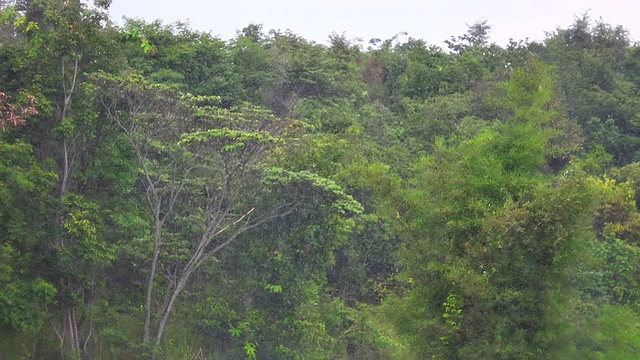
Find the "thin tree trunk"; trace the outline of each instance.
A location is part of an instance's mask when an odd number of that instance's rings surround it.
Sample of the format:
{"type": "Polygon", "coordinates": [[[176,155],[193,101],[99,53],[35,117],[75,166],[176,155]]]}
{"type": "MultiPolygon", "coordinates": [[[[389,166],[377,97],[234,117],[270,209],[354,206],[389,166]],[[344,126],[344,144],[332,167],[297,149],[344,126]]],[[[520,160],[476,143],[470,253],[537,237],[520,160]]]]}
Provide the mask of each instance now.
{"type": "Polygon", "coordinates": [[[244,225],[229,236],[226,240],[219,244],[209,251],[206,250],[216,236],[221,234],[231,226],[236,225],[244,220],[253,212],[255,208],[253,208],[229,225],[219,228],[219,222],[203,235],[199,242],[199,245],[196,251],[190,258],[181,274],[177,283],[166,296],[168,300],[165,307],[160,312],[161,316],[155,341],[154,347],[153,358],[161,342],[162,337],[176,299],[186,285],[193,272],[201,266],[205,261],[231,243],[240,235],[246,231],[256,227],[272,219],[283,217],[291,213],[295,208],[294,204],[290,203],[280,207],[271,215],[249,224],[244,225]],[[280,209],[290,207],[281,213],[277,213],[280,209]]]}
{"type": "MultiPolygon", "coordinates": [[[[72,298],[71,281],[67,278],[60,278],[61,293],[60,300],[62,324],[62,332],[61,336],[63,353],[66,352],[65,357],[72,358],[81,353],[80,341],[78,331],[78,327],[74,304],[72,298]]],[[[69,87],[67,87],[65,76],[65,58],[62,59],[62,86],[64,97],[61,109],[59,114],[61,123],[67,118],[70,110],[71,102],[77,80],[79,68],[79,57],[76,53],[74,61],[73,74],[69,87]]],[[[62,168],[62,176],[59,189],[59,198],[61,202],[69,190],[69,185],[74,158],[70,154],[70,143],[65,139],[62,144],[63,149],[62,168]]],[[[63,216],[60,209],[55,221],[58,230],[54,240],[54,246],[58,251],[68,245],[65,244],[63,232],[63,216]]]]}
{"type": "Polygon", "coordinates": [[[62,333],[62,339],[63,353],[65,358],[72,358],[80,353],[80,340],[78,334],[78,329],[75,311],[75,307],[71,300],[67,299],[62,299],[61,303],[62,323],[63,328],[62,333]]]}
{"type": "MultiPolygon", "coordinates": [[[[184,288],[193,272],[201,265],[206,256],[204,250],[218,232],[216,232],[209,237],[205,235],[200,241],[199,251],[192,255],[180,275],[177,283],[166,296],[168,300],[165,307],[161,310],[161,316],[155,341],[154,348],[154,354],[158,347],[159,347],[164,331],[172,310],[172,308],[178,296],[184,288]]],[[[240,232],[237,232],[222,244],[225,245],[234,240],[240,232]]],[[[244,216],[238,221],[242,220],[246,216],[244,216]]]]}
{"type": "Polygon", "coordinates": [[[162,223],[158,215],[160,214],[156,214],[156,225],[154,241],[154,249],[151,263],[151,267],[147,287],[145,310],[145,320],[143,340],[143,344],[149,344],[150,342],[151,315],[152,299],[153,294],[154,280],[157,269],[157,264],[159,256],[162,237],[162,223]]]}
{"type": "Polygon", "coordinates": [[[154,352],[159,347],[164,330],[169,317],[172,310],[173,305],[177,297],[181,292],[184,288],[191,274],[195,270],[196,269],[192,267],[186,270],[181,276],[179,281],[173,290],[171,291],[169,300],[167,304],[166,308],[162,314],[158,327],[158,330],[154,346],[154,352]]]}

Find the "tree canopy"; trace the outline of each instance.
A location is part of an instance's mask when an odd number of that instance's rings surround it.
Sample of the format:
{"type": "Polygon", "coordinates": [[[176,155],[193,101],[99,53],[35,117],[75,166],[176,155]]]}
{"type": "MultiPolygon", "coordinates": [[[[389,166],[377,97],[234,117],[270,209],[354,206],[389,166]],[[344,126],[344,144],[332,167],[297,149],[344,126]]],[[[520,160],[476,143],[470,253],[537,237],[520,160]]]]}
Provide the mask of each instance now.
{"type": "Polygon", "coordinates": [[[333,33],[321,45],[288,31],[270,30],[251,23],[226,41],[182,23],[168,24],[129,19],[119,27],[108,18],[109,1],[26,0],[0,3],[0,358],[5,359],[567,359],[634,359],[640,357],[640,186],[640,49],[623,28],[580,16],[569,28],[552,30],[542,42],[512,41],[504,48],[491,42],[489,21],[471,24],[465,34],[451,36],[444,48],[402,35],[366,43],[333,33]]]}

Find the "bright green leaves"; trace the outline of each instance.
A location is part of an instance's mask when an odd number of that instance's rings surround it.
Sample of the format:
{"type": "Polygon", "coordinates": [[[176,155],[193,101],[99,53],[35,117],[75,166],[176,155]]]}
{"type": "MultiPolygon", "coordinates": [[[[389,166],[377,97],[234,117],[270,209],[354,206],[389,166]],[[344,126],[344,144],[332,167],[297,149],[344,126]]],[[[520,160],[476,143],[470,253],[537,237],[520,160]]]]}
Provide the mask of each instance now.
{"type": "Polygon", "coordinates": [[[63,197],[62,201],[67,212],[62,224],[68,234],[68,238],[75,242],[68,250],[73,252],[73,254],[67,254],[72,257],[63,261],[75,262],[82,261],[93,267],[107,264],[115,259],[116,255],[116,244],[108,244],[102,236],[102,228],[101,210],[98,205],[77,194],[69,193],[63,197]]]}
{"type": "Polygon", "coordinates": [[[448,296],[446,301],[443,304],[445,310],[442,316],[447,322],[448,325],[454,330],[458,330],[460,326],[459,323],[459,318],[461,317],[462,311],[461,307],[462,305],[460,299],[453,293],[448,296]]]}
{"type": "Polygon", "coordinates": [[[57,290],[37,272],[37,265],[43,261],[43,255],[39,250],[45,238],[41,223],[43,216],[43,204],[51,199],[47,196],[56,181],[56,176],[42,167],[35,159],[30,145],[22,142],[10,143],[0,140],[0,323],[18,329],[26,334],[36,333],[46,322],[44,304],[52,304],[57,290]]]}
{"type": "Polygon", "coordinates": [[[555,86],[549,67],[533,59],[526,67],[515,69],[511,75],[509,80],[502,85],[506,91],[505,104],[514,114],[514,121],[525,121],[537,124],[543,124],[551,120],[551,117],[555,115],[547,106],[554,96],[555,86]]]}
{"type": "Polygon", "coordinates": [[[19,17],[15,5],[11,5],[3,4],[0,8],[0,25],[3,27],[7,26],[11,24],[16,27],[20,25],[19,22],[25,21],[19,17]]]}
{"type": "Polygon", "coordinates": [[[443,140],[437,141],[432,154],[421,160],[415,170],[407,200],[410,239],[399,255],[407,270],[405,276],[410,280],[406,304],[424,303],[424,309],[409,310],[416,319],[398,327],[408,336],[417,334],[414,345],[419,354],[455,358],[519,358],[531,357],[534,350],[553,347],[537,336],[544,331],[558,331],[545,320],[547,308],[565,311],[555,302],[565,294],[554,290],[562,287],[568,295],[577,291],[575,276],[566,275],[579,263],[580,255],[588,249],[586,228],[595,204],[586,176],[577,169],[571,169],[556,177],[543,174],[551,134],[543,127],[554,114],[547,107],[550,97],[545,87],[553,85],[546,74],[517,72],[505,84],[511,97],[509,105],[513,113],[510,119],[487,126],[472,138],[448,145],[443,140]]]}
{"type": "Polygon", "coordinates": [[[585,344],[591,345],[583,350],[582,357],[592,356],[597,359],[631,359],[637,357],[639,351],[640,337],[637,330],[640,319],[637,312],[628,306],[619,306],[603,305],[593,311],[588,325],[590,338],[585,344]]]}
{"type": "MultiPolygon", "coordinates": [[[[479,220],[495,212],[509,199],[517,198],[530,191],[537,181],[539,171],[544,162],[545,144],[545,137],[541,135],[541,129],[524,124],[509,127],[505,125],[497,124],[486,129],[475,138],[465,141],[454,147],[448,147],[442,142],[436,143],[432,156],[427,157],[418,164],[417,170],[421,175],[415,178],[416,189],[408,192],[412,205],[411,213],[420,214],[416,220],[421,223],[427,221],[440,231],[446,229],[462,236],[474,233],[477,229],[479,220]]],[[[447,241],[457,242],[463,240],[455,235],[452,239],[446,235],[447,241]]]]}
{"type": "Polygon", "coordinates": [[[606,237],[595,244],[596,257],[600,262],[602,268],[597,271],[594,275],[597,287],[591,289],[595,295],[604,296],[605,300],[613,304],[630,305],[637,304],[640,299],[640,283],[638,280],[640,276],[639,265],[640,267],[640,249],[636,246],[628,243],[621,239],[606,237]],[[603,294],[598,293],[601,290],[603,294]]]}
{"type": "Polygon", "coordinates": [[[267,184],[273,186],[275,185],[287,189],[290,185],[292,190],[303,193],[308,190],[313,191],[314,189],[319,190],[319,194],[314,196],[327,196],[331,199],[332,208],[343,214],[347,213],[358,214],[363,212],[362,206],[350,195],[346,194],[342,188],[332,180],[328,179],[306,171],[294,172],[289,171],[279,168],[273,168],[268,170],[267,175],[263,181],[267,184]]]}
{"type": "Polygon", "coordinates": [[[134,40],[139,42],[140,46],[145,54],[150,55],[155,55],[156,50],[146,36],[142,34],[140,29],[134,26],[129,29],[126,33],[126,38],[130,40],[134,40]]]}
{"type": "Polygon", "coordinates": [[[281,293],[283,289],[281,285],[269,284],[265,284],[264,287],[267,290],[273,293],[281,293]]]}
{"type": "Polygon", "coordinates": [[[224,129],[211,129],[204,131],[199,131],[192,133],[183,135],[182,140],[178,143],[184,145],[196,143],[205,143],[215,146],[219,146],[222,151],[229,153],[240,151],[260,143],[274,143],[279,140],[267,133],[243,131],[244,130],[234,130],[226,128],[224,129]]]}

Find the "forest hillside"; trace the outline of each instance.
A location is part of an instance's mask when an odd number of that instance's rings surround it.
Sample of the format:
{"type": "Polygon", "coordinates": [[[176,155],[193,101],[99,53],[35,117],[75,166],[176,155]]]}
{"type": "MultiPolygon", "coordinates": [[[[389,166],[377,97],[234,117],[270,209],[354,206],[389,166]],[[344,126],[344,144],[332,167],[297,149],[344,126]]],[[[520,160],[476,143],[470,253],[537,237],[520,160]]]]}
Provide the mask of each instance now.
{"type": "Polygon", "coordinates": [[[287,31],[272,31],[251,23],[227,41],[184,25],[132,20],[116,26],[106,14],[110,1],[23,0],[0,5],[0,359],[639,359],[640,353],[640,49],[623,27],[580,17],[569,28],[552,30],[542,42],[513,41],[503,48],[490,41],[490,22],[474,23],[465,34],[452,34],[445,49],[405,35],[365,43],[334,34],[322,45],[287,31]]]}

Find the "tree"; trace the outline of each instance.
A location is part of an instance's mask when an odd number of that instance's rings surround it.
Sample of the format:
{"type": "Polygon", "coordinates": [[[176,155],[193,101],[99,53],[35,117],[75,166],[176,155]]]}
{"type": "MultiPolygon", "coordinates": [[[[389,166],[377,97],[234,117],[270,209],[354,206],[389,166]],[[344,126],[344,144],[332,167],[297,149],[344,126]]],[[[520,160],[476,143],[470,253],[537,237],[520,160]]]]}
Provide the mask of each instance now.
{"type": "Polygon", "coordinates": [[[248,231],[263,224],[286,216],[306,206],[306,196],[318,196],[303,191],[293,193],[300,195],[271,203],[252,202],[252,196],[260,200],[260,192],[270,192],[270,186],[305,186],[325,192],[332,198],[338,208],[358,212],[359,205],[330,181],[307,173],[296,173],[274,169],[266,179],[263,174],[267,167],[270,148],[285,140],[279,136],[287,125],[262,109],[247,104],[230,110],[219,108],[211,104],[216,98],[195,98],[180,94],[166,87],[149,84],[141,78],[118,79],[98,74],[95,79],[106,116],[119,126],[129,140],[141,170],[148,204],[154,226],[153,250],[149,266],[149,279],[146,286],[145,321],[143,343],[150,344],[153,336],[153,351],[159,346],[174,304],[195,270],[217,253],[248,231]],[[156,315],[157,325],[152,324],[152,300],[156,292],[157,274],[160,264],[164,269],[168,289],[162,295],[164,299],[156,315]],[[188,230],[177,233],[182,244],[174,244],[174,259],[163,253],[163,248],[169,247],[166,233],[169,226],[188,226],[188,230]]]}
{"type": "Polygon", "coordinates": [[[34,96],[29,95],[26,96],[26,103],[17,109],[15,105],[11,103],[11,97],[4,92],[0,92],[0,127],[4,130],[6,126],[18,126],[25,123],[25,116],[30,116],[37,115],[39,110],[35,107],[36,103],[34,96]]]}
{"type": "Polygon", "coordinates": [[[451,39],[445,41],[449,48],[451,50],[460,54],[464,53],[464,52],[473,48],[481,48],[488,45],[489,33],[492,27],[493,26],[489,25],[487,19],[478,21],[471,25],[467,25],[468,29],[467,34],[456,37],[451,37],[451,39]]]}
{"type": "MultiPolygon", "coordinates": [[[[112,260],[112,248],[104,242],[101,224],[106,213],[99,211],[100,205],[90,199],[92,194],[83,189],[86,172],[93,160],[88,154],[102,141],[86,130],[96,131],[95,124],[88,125],[95,117],[84,96],[90,91],[83,86],[83,72],[105,65],[105,69],[109,68],[104,61],[110,55],[108,32],[105,26],[107,3],[91,8],[79,1],[20,1],[3,14],[11,17],[7,28],[13,31],[3,51],[11,81],[7,83],[11,91],[33,94],[39,105],[39,114],[21,129],[21,138],[34,145],[36,156],[47,168],[54,167],[57,173],[57,186],[50,189],[55,201],[44,196],[40,201],[50,207],[46,217],[53,226],[48,233],[51,249],[46,250],[52,265],[47,269],[37,269],[57,287],[57,306],[48,308],[52,317],[51,326],[59,340],[61,353],[66,357],[78,356],[88,344],[93,332],[90,311],[94,287],[91,286],[94,272],[112,260]],[[82,256],[83,261],[73,261],[74,256],[82,256]]],[[[112,56],[108,62],[118,63],[112,56]]],[[[29,102],[28,96],[22,95],[25,101],[29,102]]]]}
{"type": "Polygon", "coordinates": [[[508,104],[514,114],[506,123],[497,122],[481,131],[478,135],[454,145],[447,145],[440,139],[431,154],[419,162],[408,196],[409,239],[401,253],[401,262],[406,267],[407,297],[388,303],[397,310],[391,315],[399,331],[413,339],[416,353],[421,357],[434,356],[449,358],[534,358],[535,354],[562,346],[551,339],[563,331],[555,319],[570,308],[571,299],[576,297],[578,276],[573,270],[587,247],[584,229],[593,208],[593,202],[588,183],[579,171],[571,169],[556,179],[542,174],[551,134],[545,127],[555,114],[545,110],[553,92],[547,69],[535,62],[526,69],[517,70],[506,84],[508,104]]]}
{"type": "Polygon", "coordinates": [[[586,13],[567,29],[558,29],[545,40],[545,47],[537,49],[543,59],[557,68],[556,72],[567,107],[569,116],[576,119],[584,133],[586,150],[594,150],[601,146],[608,152],[614,155],[615,164],[624,165],[637,160],[638,143],[637,113],[640,106],[636,100],[637,84],[633,82],[635,75],[632,67],[630,41],[627,31],[620,26],[614,27],[600,21],[593,23],[586,13]]]}
{"type": "Polygon", "coordinates": [[[3,356],[19,357],[21,353],[12,353],[20,347],[31,349],[39,339],[46,338],[49,315],[46,309],[55,306],[58,289],[55,285],[55,280],[46,275],[51,265],[46,233],[49,228],[46,219],[49,214],[45,203],[50,200],[49,194],[56,181],[56,175],[42,166],[36,159],[32,146],[22,141],[8,141],[3,138],[0,143],[0,331],[4,339],[0,345],[3,349],[3,356]]]}

